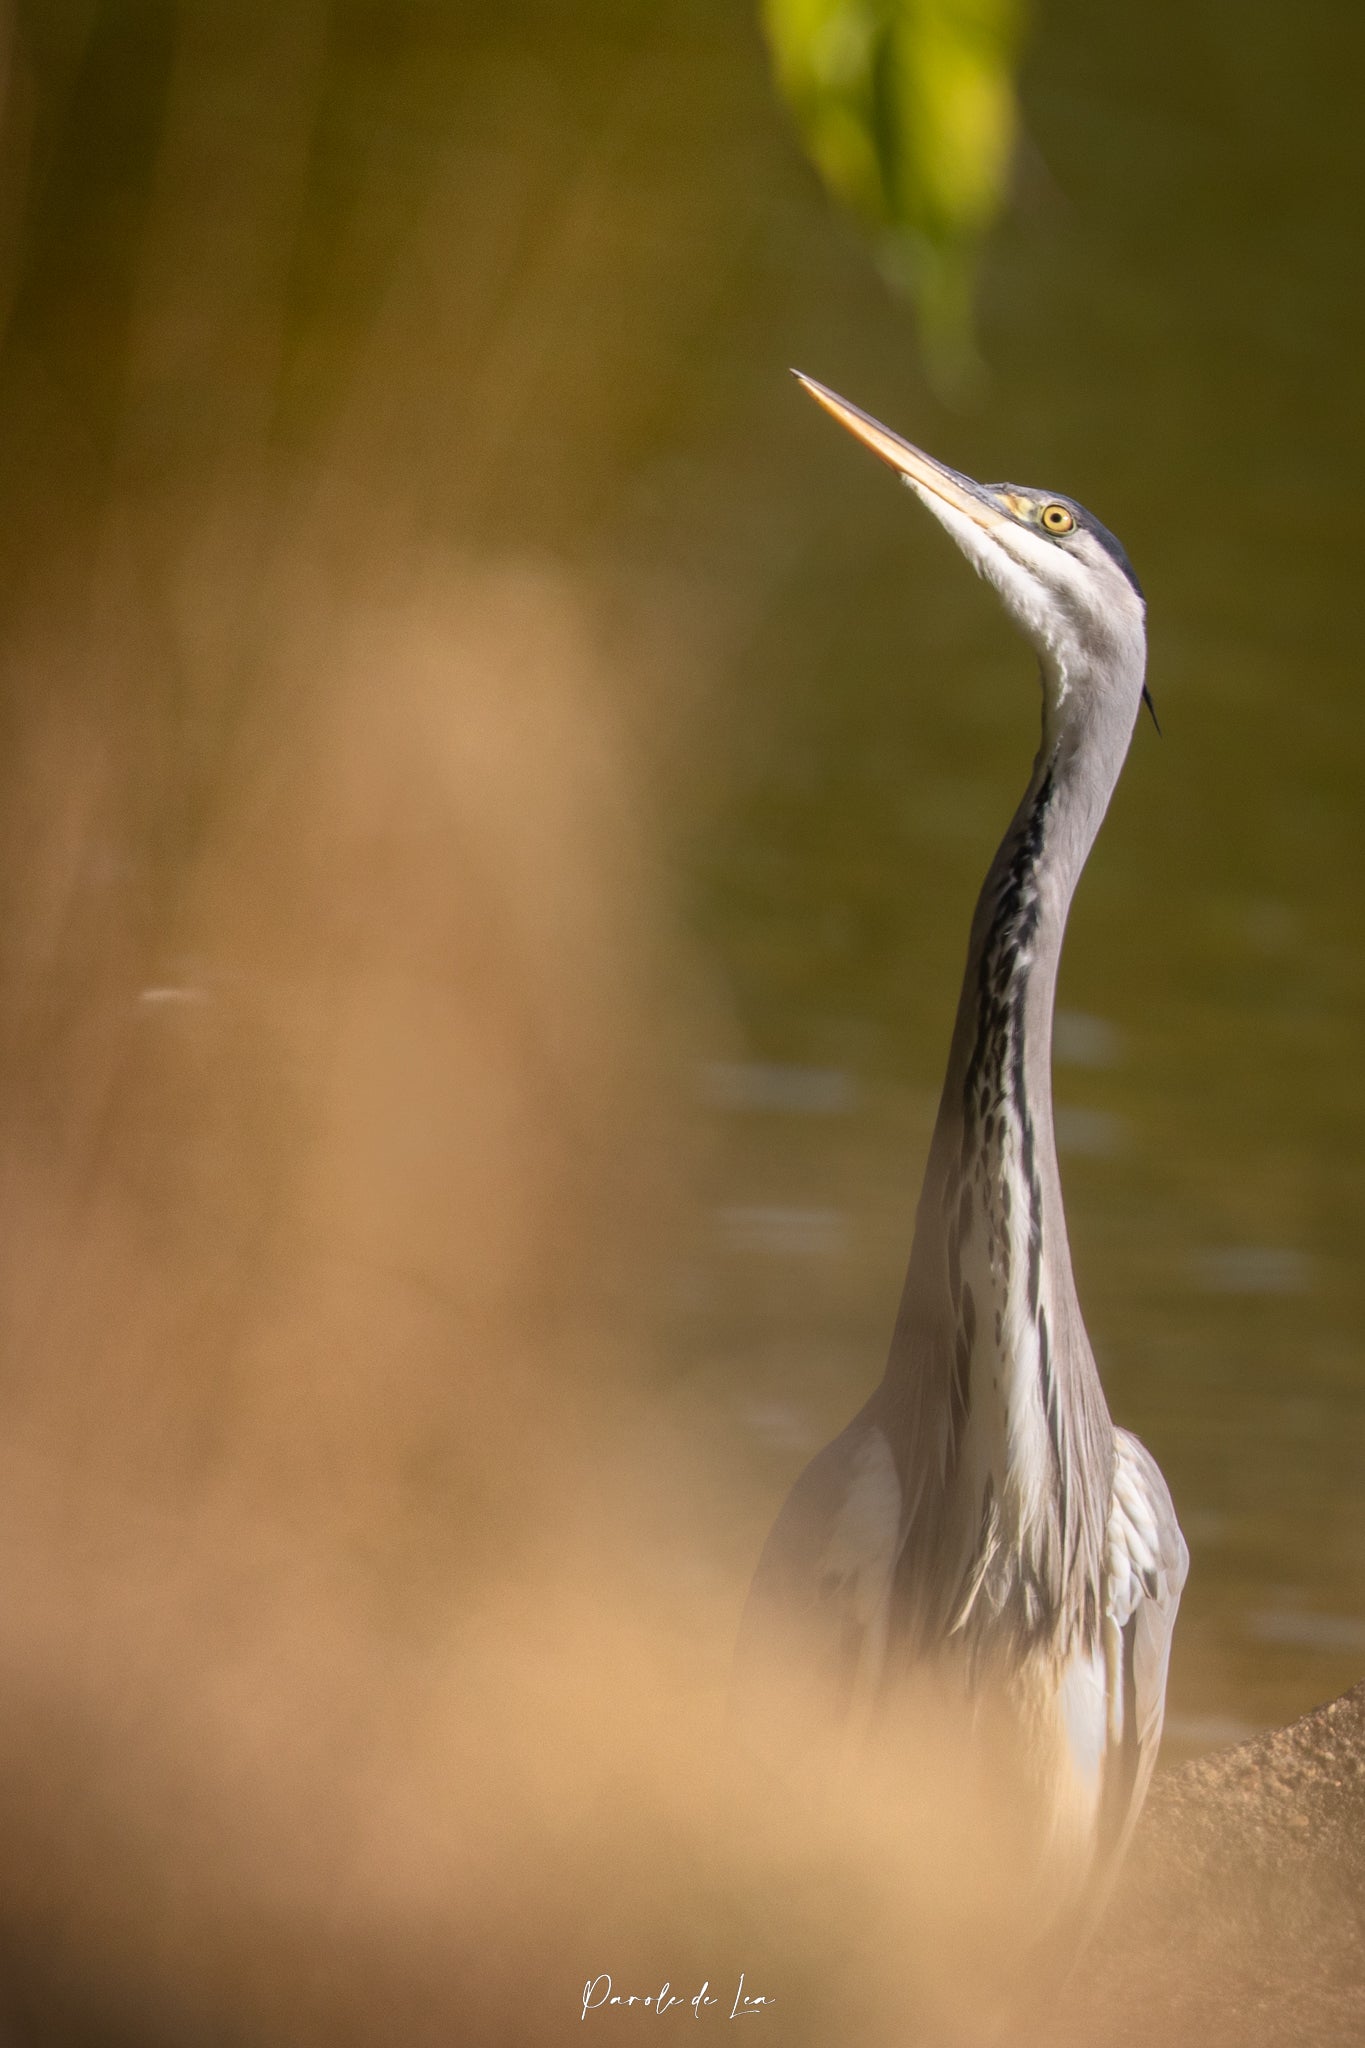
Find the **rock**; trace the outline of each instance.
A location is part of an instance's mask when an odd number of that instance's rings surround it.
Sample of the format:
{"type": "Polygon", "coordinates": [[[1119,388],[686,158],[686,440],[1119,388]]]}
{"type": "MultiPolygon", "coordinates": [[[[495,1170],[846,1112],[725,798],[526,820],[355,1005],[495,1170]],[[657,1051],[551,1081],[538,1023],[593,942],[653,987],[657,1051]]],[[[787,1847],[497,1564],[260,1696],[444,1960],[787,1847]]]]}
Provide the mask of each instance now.
{"type": "Polygon", "coordinates": [[[1286,1727],[1201,1759],[1155,1781],[1128,1863],[1102,1923],[1046,2029],[1048,2043],[1128,2048],[1128,2044],[1189,2044],[1189,2048],[1321,2048],[1365,2042],[1365,1689],[1365,1683],[1286,1727]]]}

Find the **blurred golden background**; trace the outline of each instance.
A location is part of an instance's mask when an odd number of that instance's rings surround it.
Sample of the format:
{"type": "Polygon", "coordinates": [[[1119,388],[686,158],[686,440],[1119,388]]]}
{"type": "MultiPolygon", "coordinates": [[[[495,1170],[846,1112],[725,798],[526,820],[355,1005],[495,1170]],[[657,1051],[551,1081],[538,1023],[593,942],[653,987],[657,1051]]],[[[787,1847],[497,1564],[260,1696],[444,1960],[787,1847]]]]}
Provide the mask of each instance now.
{"type": "MultiPolygon", "coordinates": [[[[1159,1456],[1194,1552],[1172,1669],[1169,1729],[1176,1756],[1292,1716],[1365,1669],[1365,1437],[1362,699],[1357,519],[1362,289],[1359,11],[1183,0],[1102,13],[1066,0],[967,8],[969,49],[906,56],[913,89],[871,158],[857,155],[858,64],[812,69],[799,7],[700,0],[11,0],[1,20],[0,344],[0,1177],[0,2018],[17,2042],[559,2041],[597,1970],[696,1982],[766,1966],[773,2040],[890,2039],[957,1936],[901,1929],[917,1881],[890,1801],[844,1815],[755,1816],[715,1755],[734,1622],[761,1536],[792,1475],[881,1373],[977,884],[1027,771],[1038,709],[1027,654],[926,521],[802,402],[785,366],[805,367],[961,469],[1074,492],[1123,535],[1148,592],[1161,742],[1145,725],[1079,901],[1063,977],[1057,1097],[1078,1283],[1114,1410],[1159,1456]],[[952,148],[895,156],[932,108],[952,148]]],[[[918,1852],[950,1859],[958,1815],[930,1804],[918,1852]]]]}

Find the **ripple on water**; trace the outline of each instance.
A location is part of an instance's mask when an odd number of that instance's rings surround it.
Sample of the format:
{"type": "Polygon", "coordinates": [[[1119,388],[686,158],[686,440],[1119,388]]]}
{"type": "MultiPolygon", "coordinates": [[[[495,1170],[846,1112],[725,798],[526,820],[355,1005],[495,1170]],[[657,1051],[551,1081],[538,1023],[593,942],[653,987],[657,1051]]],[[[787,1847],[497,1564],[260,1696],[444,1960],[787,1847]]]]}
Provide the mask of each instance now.
{"type": "Polygon", "coordinates": [[[1305,1253],[1289,1247],[1259,1246],[1235,1246],[1203,1249],[1191,1255],[1191,1270],[1196,1281],[1206,1292],[1230,1295],[1257,1296],[1284,1296],[1308,1293],[1311,1282],[1311,1264],[1305,1253]]]}

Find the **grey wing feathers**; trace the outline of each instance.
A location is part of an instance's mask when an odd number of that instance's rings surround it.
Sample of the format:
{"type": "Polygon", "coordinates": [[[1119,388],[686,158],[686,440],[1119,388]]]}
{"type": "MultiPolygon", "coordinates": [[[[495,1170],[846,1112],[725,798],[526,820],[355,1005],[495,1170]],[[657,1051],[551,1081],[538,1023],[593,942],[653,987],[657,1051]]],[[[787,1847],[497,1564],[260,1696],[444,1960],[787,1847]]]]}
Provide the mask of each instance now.
{"type": "Polygon", "coordinates": [[[891,1585],[901,1538],[901,1490],[889,1444],[879,1426],[859,1416],[806,1467],[791,1491],[764,1546],[741,1621],[735,1664],[733,1713],[747,1742],[761,1753],[789,1757],[823,1740],[850,1735],[858,1726],[880,1679],[885,1649],[891,1585]]]}
{"type": "Polygon", "coordinates": [[[1132,1434],[1116,1429],[1113,1494],[1108,1530],[1105,1641],[1109,1723],[1106,1758],[1105,1819],[1109,1850],[1117,1857],[1125,1846],[1146,1794],[1161,1737],[1171,1640],[1189,1556],[1165,1481],[1156,1462],[1132,1434]]]}

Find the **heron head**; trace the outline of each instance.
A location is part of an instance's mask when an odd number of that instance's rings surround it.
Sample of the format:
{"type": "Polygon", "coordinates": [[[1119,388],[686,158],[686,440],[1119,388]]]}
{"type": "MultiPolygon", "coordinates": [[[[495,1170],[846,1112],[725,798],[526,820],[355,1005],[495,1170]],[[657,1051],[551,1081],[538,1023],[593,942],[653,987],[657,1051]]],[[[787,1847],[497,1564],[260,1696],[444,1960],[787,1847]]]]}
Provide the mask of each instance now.
{"type": "Polygon", "coordinates": [[[982,485],[938,462],[799,371],[798,380],[819,404],[894,470],[950,534],[981,575],[995,587],[1010,615],[1040,656],[1050,707],[1057,712],[1094,703],[1097,692],[1120,694],[1136,715],[1145,665],[1145,603],[1133,569],[1117,539],[1076,501],[1055,493],[1009,484],[982,485]]]}

